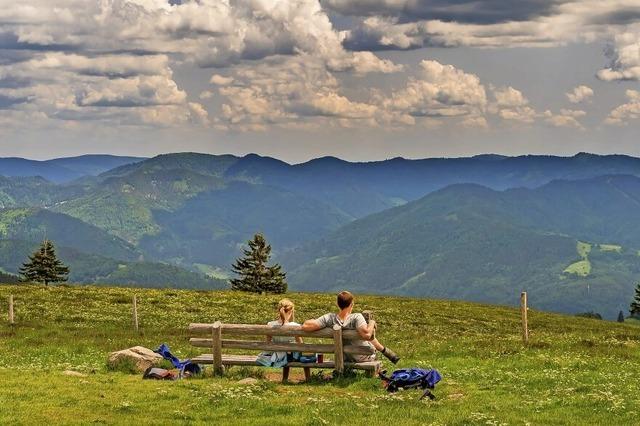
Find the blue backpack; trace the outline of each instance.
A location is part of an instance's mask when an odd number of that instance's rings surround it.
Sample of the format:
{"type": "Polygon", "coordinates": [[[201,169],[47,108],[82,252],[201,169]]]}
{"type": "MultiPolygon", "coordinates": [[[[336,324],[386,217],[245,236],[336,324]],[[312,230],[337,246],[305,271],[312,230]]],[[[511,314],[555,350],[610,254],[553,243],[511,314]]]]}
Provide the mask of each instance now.
{"type": "Polygon", "coordinates": [[[171,362],[173,366],[179,370],[179,377],[181,378],[187,373],[193,375],[200,374],[201,370],[200,365],[192,363],[189,359],[181,361],[170,352],[170,348],[165,344],[163,343],[158,349],[154,351],[160,355],[165,359],[171,362]]]}
{"type": "Polygon", "coordinates": [[[425,390],[421,398],[428,397],[433,400],[436,397],[430,392],[442,378],[440,374],[437,370],[427,370],[419,368],[403,369],[395,370],[390,376],[386,376],[386,371],[381,372],[379,375],[383,382],[386,389],[390,392],[395,392],[400,389],[420,388],[425,390]]]}

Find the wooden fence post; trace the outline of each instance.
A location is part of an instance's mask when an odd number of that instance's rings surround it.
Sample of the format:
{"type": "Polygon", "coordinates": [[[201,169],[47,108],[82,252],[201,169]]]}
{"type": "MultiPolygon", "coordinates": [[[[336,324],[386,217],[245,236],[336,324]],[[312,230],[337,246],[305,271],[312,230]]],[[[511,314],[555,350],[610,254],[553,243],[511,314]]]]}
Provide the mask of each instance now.
{"type": "Polygon", "coordinates": [[[338,375],[342,375],[344,372],[344,355],[343,350],[342,331],[342,327],[337,324],[333,326],[334,352],[334,367],[335,371],[338,375]]]}
{"type": "Polygon", "coordinates": [[[521,292],[520,301],[522,324],[522,335],[524,343],[528,343],[529,336],[528,323],[528,317],[527,313],[528,309],[527,304],[527,292],[521,292]]]}
{"type": "Polygon", "coordinates": [[[212,327],[212,357],[214,372],[215,375],[222,375],[224,372],[224,367],[222,363],[222,338],[221,334],[222,330],[222,325],[220,321],[216,321],[212,327]]]}
{"type": "Polygon", "coordinates": [[[14,325],[14,300],[13,295],[10,295],[9,298],[9,308],[8,317],[9,323],[10,325],[14,325]]]}
{"type": "Polygon", "coordinates": [[[133,300],[133,321],[134,329],[137,333],[139,330],[138,314],[137,309],[137,297],[134,293],[133,300]]]}

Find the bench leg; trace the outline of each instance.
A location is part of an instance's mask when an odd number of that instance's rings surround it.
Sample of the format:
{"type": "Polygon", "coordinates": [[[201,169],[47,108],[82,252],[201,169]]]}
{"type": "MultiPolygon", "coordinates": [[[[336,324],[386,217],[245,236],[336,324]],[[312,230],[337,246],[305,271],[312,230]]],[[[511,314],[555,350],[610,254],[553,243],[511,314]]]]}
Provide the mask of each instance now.
{"type": "Polygon", "coordinates": [[[311,371],[310,367],[303,367],[304,371],[305,381],[308,382],[310,380],[311,376],[311,371]]]}
{"type": "Polygon", "coordinates": [[[284,368],[283,366],[282,381],[284,383],[286,383],[288,380],[290,371],[290,367],[285,366],[284,368]]]}

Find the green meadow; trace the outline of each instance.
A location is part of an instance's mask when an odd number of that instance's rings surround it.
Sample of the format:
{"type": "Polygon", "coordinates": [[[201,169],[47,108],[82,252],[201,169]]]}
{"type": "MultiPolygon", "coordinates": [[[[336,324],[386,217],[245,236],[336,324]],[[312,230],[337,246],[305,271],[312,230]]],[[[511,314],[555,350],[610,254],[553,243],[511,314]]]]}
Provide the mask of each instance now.
{"type": "MultiPolygon", "coordinates": [[[[530,342],[523,345],[518,308],[448,301],[356,295],[356,310],[372,309],[379,324],[378,338],[403,357],[397,367],[431,367],[440,370],[444,380],[435,388],[436,401],[418,401],[418,390],[387,394],[378,380],[356,374],[337,379],[327,379],[328,372],[317,372],[309,383],[298,383],[299,372],[295,372],[293,384],[280,384],[277,379],[278,370],[231,368],[224,377],[212,377],[209,369],[201,376],[174,382],[142,380],[141,374],[109,370],[106,365],[107,353],[139,344],[154,349],[165,341],[181,359],[201,353],[202,349],[189,347],[187,327],[190,322],[213,322],[264,323],[274,318],[274,306],[280,297],[216,291],[161,290],[99,287],[0,285],[0,307],[3,313],[0,334],[0,424],[167,424],[272,424],[321,425],[325,424],[544,425],[586,424],[637,425],[640,412],[640,329],[637,322],[614,323],[529,310],[530,342]],[[135,293],[139,303],[140,332],[132,330],[131,299],[135,293]],[[15,297],[16,326],[10,327],[6,320],[8,295],[15,297]],[[250,376],[259,380],[246,386],[237,381],[250,376]],[[65,369],[85,373],[82,377],[64,375],[65,369]]],[[[286,295],[297,304],[296,319],[300,321],[333,310],[334,296],[329,294],[293,293],[286,295]]],[[[395,367],[385,361],[385,367],[390,370],[395,367]]]]}
{"type": "Polygon", "coordinates": [[[591,271],[591,263],[588,256],[592,249],[592,245],[584,242],[578,241],[576,247],[578,254],[582,260],[573,263],[563,270],[564,273],[577,275],[582,277],[586,277],[590,275],[591,271]]]}

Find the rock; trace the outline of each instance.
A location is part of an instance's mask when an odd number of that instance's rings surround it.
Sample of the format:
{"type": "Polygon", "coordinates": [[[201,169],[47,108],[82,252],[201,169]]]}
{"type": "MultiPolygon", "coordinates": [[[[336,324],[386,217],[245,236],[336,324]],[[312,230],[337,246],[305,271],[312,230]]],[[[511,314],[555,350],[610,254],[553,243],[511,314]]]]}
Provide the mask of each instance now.
{"type": "Polygon", "coordinates": [[[76,377],[87,377],[87,374],[86,374],[71,370],[64,370],[62,374],[64,375],[76,377]]]}
{"type": "Polygon", "coordinates": [[[257,384],[258,382],[258,380],[254,378],[248,377],[250,378],[247,378],[240,380],[237,382],[238,384],[249,385],[257,384]]]}
{"type": "Polygon", "coordinates": [[[131,348],[113,352],[109,354],[107,363],[112,368],[118,368],[119,365],[126,363],[135,367],[136,371],[143,372],[148,368],[156,365],[163,359],[162,356],[156,353],[151,350],[141,346],[136,346],[131,348]]]}

